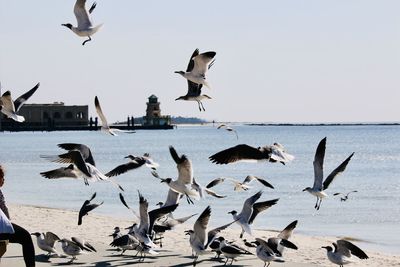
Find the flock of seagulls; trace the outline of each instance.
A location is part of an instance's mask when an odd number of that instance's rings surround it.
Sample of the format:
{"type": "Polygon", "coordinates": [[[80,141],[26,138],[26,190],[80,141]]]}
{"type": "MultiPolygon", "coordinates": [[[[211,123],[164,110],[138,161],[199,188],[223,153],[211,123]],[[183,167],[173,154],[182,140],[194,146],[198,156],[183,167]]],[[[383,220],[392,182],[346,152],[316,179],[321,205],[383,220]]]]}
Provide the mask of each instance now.
{"type": "MultiPolygon", "coordinates": [[[[198,214],[193,214],[180,218],[174,218],[173,213],[180,205],[181,198],[185,198],[188,204],[194,204],[209,195],[218,199],[228,197],[219,194],[210,189],[226,181],[232,182],[234,191],[247,191],[253,181],[271,189],[275,189],[266,179],[251,175],[246,176],[243,182],[227,177],[219,177],[202,186],[194,177],[192,162],[185,154],[179,155],[174,147],[170,146],[169,151],[178,171],[177,178],[161,177],[156,170],[160,165],[146,153],[142,156],[127,155],[128,162],[118,165],[105,174],[98,169],[90,149],[86,144],[70,143],[62,143],[57,146],[67,152],[56,155],[42,155],[43,158],[65,166],[40,173],[43,177],[50,179],[68,178],[83,179],[85,186],[91,182],[104,181],[109,182],[119,190],[119,197],[122,204],[134,214],[134,222],[124,235],[119,227],[115,227],[110,245],[118,248],[124,253],[128,250],[136,251],[140,262],[145,260],[146,255],[158,255],[165,232],[173,230],[176,226],[185,223],[198,214]],[[157,203],[159,207],[149,211],[149,202],[139,191],[139,213],[128,205],[121,191],[125,191],[113,178],[137,169],[144,165],[150,169],[153,176],[168,187],[159,187],[168,190],[167,200],[157,203]]],[[[283,253],[286,248],[295,250],[299,248],[289,240],[297,224],[297,220],[291,223],[275,237],[271,237],[265,240],[254,234],[251,227],[258,214],[277,204],[279,199],[259,201],[263,194],[261,190],[244,200],[241,212],[234,210],[227,213],[232,215],[232,221],[216,228],[208,229],[212,210],[210,205],[200,214],[190,230],[184,231],[189,237],[188,243],[192,249],[193,265],[197,264],[199,256],[207,255],[209,251],[214,251],[218,258],[222,255],[226,258],[225,265],[243,255],[256,255],[267,267],[273,262],[284,262],[283,253]],[[248,238],[242,241],[247,248],[243,248],[234,241],[229,241],[222,235],[223,231],[235,223],[241,227],[240,239],[246,234],[248,238]]],[[[209,160],[216,164],[230,164],[238,162],[264,162],[287,164],[294,160],[294,156],[288,153],[282,144],[275,143],[256,148],[246,144],[240,144],[210,155],[209,160]]],[[[202,101],[212,98],[202,92],[203,86],[212,89],[206,75],[215,62],[216,51],[201,52],[197,48],[191,55],[186,71],[175,71],[187,80],[188,88],[186,95],[180,96],[175,100],[196,101],[200,111],[206,111],[202,101]]],[[[323,168],[326,144],[326,137],[319,142],[314,159],[314,186],[303,189],[317,198],[315,209],[319,210],[323,199],[328,195],[325,191],[338,175],[344,172],[354,153],[346,159],[324,179],[323,168]]],[[[39,248],[51,255],[61,255],[55,248],[55,243],[60,242],[63,252],[71,258],[70,263],[76,260],[78,255],[97,251],[91,244],[79,237],[61,238],[51,232],[42,233],[34,232],[39,248]]],[[[78,36],[87,38],[82,45],[92,40],[92,36],[99,30],[102,24],[94,26],[90,17],[96,6],[95,1],[88,10],[85,0],[77,0],[73,9],[77,22],[77,26],[67,23],[61,25],[68,28],[78,36]]],[[[327,257],[331,262],[340,266],[349,263],[350,256],[354,255],[361,259],[368,259],[368,255],[352,243],[345,240],[338,240],[330,246],[323,247],[327,252],[327,257]]],[[[0,110],[6,116],[18,122],[24,122],[25,118],[17,113],[21,107],[39,88],[39,83],[30,90],[16,99],[12,99],[10,91],[6,91],[0,98],[0,110]]],[[[99,99],[96,95],[93,102],[102,124],[100,129],[109,135],[117,136],[117,132],[125,132],[110,127],[100,105],[99,99]]],[[[102,206],[104,202],[94,203],[96,192],[89,199],[85,200],[79,211],[78,218],[78,226],[83,224],[83,217],[93,210],[102,206]]],[[[216,128],[234,133],[238,140],[238,132],[227,124],[221,124],[216,128]]],[[[358,192],[354,190],[346,194],[337,193],[333,195],[343,195],[340,201],[346,201],[350,193],[358,192]]]]}
{"type": "MultiPolygon", "coordinates": [[[[120,228],[116,227],[111,235],[113,239],[110,245],[121,250],[121,255],[127,251],[136,251],[139,262],[144,261],[147,255],[157,256],[163,244],[164,234],[174,229],[177,225],[185,223],[198,214],[191,214],[181,218],[174,218],[173,213],[180,205],[181,198],[186,198],[187,203],[192,205],[205,198],[207,194],[217,198],[226,198],[210,189],[227,181],[233,183],[233,192],[248,191],[251,183],[255,183],[266,188],[275,189],[272,185],[264,179],[253,175],[247,175],[243,182],[227,177],[221,177],[211,180],[205,187],[198,183],[194,176],[192,160],[186,155],[178,153],[173,146],[169,147],[170,155],[177,168],[177,178],[162,178],[157,171],[159,164],[146,153],[142,156],[127,155],[129,162],[119,165],[104,175],[97,169],[91,149],[87,145],[74,143],[63,143],[57,145],[68,152],[58,155],[41,157],[55,162],[69,164],[69,166],[41,173],[43,177],[51,179],[60,178],[83,178],[87,186],[89,182],[104,181],[111,181],[120,191],[119,196],[121,203],[133,213],[134,224],[127,228],[128,232],[123,234],[120,228]],[[168,193],[166,201],[157,203],[158,208],[149,211],[149,202],[139,191],[139,213],[132,209],[125,199],[122,186],[110,179],[141,167],[146,166],[150,170],[153,177],[168,186],[168,193]]],[[[225,259],[225,264],[231,263],[244,255],[256,255],[267,267],[273,262],[284,262],[283,253],[285,249],[297,250],[298,246],[289,240],[297,224],[297,220],[291,223],[275,237],[271,237],[265,240],[253,233],[251,226],[260,213],[278,204],[279,198],[260,201],[264,191],[261,190],[244,200],[243,206],[241,211],[232,210],[227,213],[232,215],[232,221],[216,228],[208,229],[211,216],[211,207],[209,206],[203,211],[194,223],[193,228],[184,232],[189,238],[189,244],[192,249],[193,265],[197,265],[199,256],[205,256],[212,250],[219,259],[222,255],[225,259]],[[234,224],[240,225],[241,231],[239,236],[246,248],[242,247],[236,241],[228,240],[222,235],[223,231],[234,224]],[[246,233],[248,239],[243,239],[246,233]]],[[[293,160],[294,156],[288,153],[281,144],[275,143],[263,147],[255,148],[244,144],[218,152],[209,158],[210,162],[223,163],[231,163],[239,161],[248,161],[252,162],[263,161],[286,164],[293,160]]],[[[317,146],[314,162],[314,172],[315,180],[313,188],[303,189],[317,197],[316,210],[320,208],[322,198],[327,196],[325,190],[337,176],[343,172],[354,154],[353,153],[323,180],[323,164],[327,138],[323,138],[317,146]]],[[[77,237],[69,239],[61,239],[51,232],[45,233],[33,233],[37,238],[38,246],[50,254],[61,255],[54,248],[56,241],[61,242],[64,253],[72,257],[70,262],[75,261],[78,255],[96,251],[90,244],[77,237]]],[[[343,240],[339,240],[331,246],[322,247],[327,250],[327,258],[332,262],[341,266],[349,262],[348,258],[353,254],[363,260],[369,258],[363,251],[351,242],[343,240]]],[[[104,202],[94,203],[96,192],[89,199],[85,200],[78,214],[78,225],[82,225],[84,216],[93,210],[101,206],[104,202]]]]}

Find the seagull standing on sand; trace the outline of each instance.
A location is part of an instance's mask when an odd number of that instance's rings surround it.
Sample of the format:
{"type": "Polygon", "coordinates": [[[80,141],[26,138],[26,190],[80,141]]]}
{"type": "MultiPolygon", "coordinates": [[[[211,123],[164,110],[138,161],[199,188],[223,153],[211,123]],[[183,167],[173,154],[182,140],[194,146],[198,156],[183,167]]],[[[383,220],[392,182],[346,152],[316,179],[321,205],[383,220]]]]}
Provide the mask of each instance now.
{"type": "MultiPolygon", "coordinates": [[[[198,103],[198,107],[200,111],[205,111],[205,109],[202,102],[201,101],[206,99],[210,99],[212,98],[207,95],[203,94],[202,96],[201,91],[203,84],[199,83],[196,83],[188,79],[187,81],[188,83],[188,91],[186,95],[179,97],[174,100],[196,101],[198,103]]],[[[193,53],[188,65],[186,72],[187,73],[188,73],[192,72],[195,65],[195,62],[193,58],[194,58],[199,55],[199,51],[197,48],[193,53]]],[[[180,74],[182,73],[180,72],[176,72],[180,74]]]]}
{"type": "Polygon", "coordinates": [[[12,100],[11,93],[10,91],[6,91],[0,98],[0,109],[3,114],[8,118],[10,118],[18,122],[24,122],[25,118],[24,117],[17,114],[20,109],[23,105],[35,92],[39,87],[41,83],[38,83],[31,89],[30,90],[19,97],[14,101],[12,100]]]}
{"type": "Polygon", "coordinates": [[[214,58],[216,54],[216,52],[211,51],[200,54],[197,48],[192,55],[189,63],[187,72],[181,71],[174,71],[181,75],[188,80],[196,84],[203,85],[209,88],[211,88],[206,80],[206,73],[209,68],[214,64],[215,60],[214,58]]]}
{"type": "Polygon", "coordinates": [[[103,204],[105,202],[98,203],[100,204],[94,203],[90,203],[96,196],[96,191],[89,200],[85,200],[85,201],[82,206],[79,212],[78,219],[78,225],[81,225],[82,223],[82,217],[86,215],[91,211],[103,204]]]}
{"type": "Polygon", "coordinates": [[[257,245],[256,252],[257,257],[264,262],[264,267],[269,266],[271,261],[280,262],[284,262],[282,255],[278,250],[278,246],[290,248],[297,250],[297,246],[292,243],[289,241],[284,239],[274,238],[270,238],[269,237],[268,242],[260,238],[256,238],[255,244],[257,245]],[[268,262],[268,265],[265,264],[268,262]]]}
{"type": "Polygon", "coordinates": [[[255,203],[262,195],[262,191],[259,191],[254,195],[245,200],[241,213],[237,214],[237,211],[233,210],[227,213],[232,214],[234,220],[241,226],[242,230],[241,235],[240,233],[240,238],[242,238],[245,231],[248,235],[252,235],[251,227],[250,226],[253,222],[257,215],[261,212],[276,204],[279,199],[275,199],[267,201],[255,203]]]}
{"type": "Polygon", "coordinates": [[[341,267],[343,267],[343,265],[351,263],[350,259],[351,255],[355,255],[357,257],[361,259],[367,259],[369,258],[365,252],[363,251],[358,247],[352,243],[348,241],[344,240],[337,240],[336,243],[332,243],[334,249],[330,246],[323,246],[327,251],[327,256],[329,260],[333,263],[338,265],[341,267]]]}
{"type": "Polygon", "coordinates": [[[326,137],[320,141],[316,151],[313,164],[314,168],[314,183],[312,189],[310,186],[302,190],[306,191],[313,195],[317,197],[317,201],[315,205],[315,209],[319,210],[321,203],[323,198],[328,197],[324,190],[326,190],[334,179],[346,169],[346,167],[354,154],[354,152],[344,161],[335,169],[330,173],[323,182],[323,167],[326,145],[326,137]]]}
{"type": "Polygon", "coordinates": [[[68,263],[72,263],[77,257],[75,257],[84,253],[84,251],[91,252],[97,252],[96,249],[87,242],[84,241],[79,238],[75,237],[72,237],[71,240],[64,238],[58,241],[62,243],[62,248],[65,254],[66,254],[73,257],[72,258],[68,263]]]}
{"type": "Polygon", "coordinates": [[[263,161],[274,162],[279,162],[285,165],[287,163],[293,160],[294,156],[291,155],[286,152],[282,145],[278,143],[273,143],[275,144],[256,148],[245,144],[241,144],[224,150],[217,153],[209,157],[210,161],[217,164],[226,164],[233,163],[238,161],[257,162],[263,161]]]}
{"type": "Polygon", "coordinates": [[[96,6],[96,2],[94,2],[89,10],[86,10],[85,6],[86,2],[86,0],[77,0],[74,6],[74,12],[77,22],[77,27],[75,27],[71,24],[70,23],[64,24],[60,24],[68,28],[77,35],[81,37],[88,37],[88,39],[83,42],[82,45],[85,45],[86,42],[91,41],[91,36],[97,32],[102,25],[102,24],[96,25],[98,26],[93,26],[91,20],[89,16],[95,8],[96,6]]]}
{"type": "Polygon", "coordinates": [[[60,255],[55,248],[55,242],[61,239],[55,234],[51,232],[41,233],[37,232],[30,234],[37,237],[37,243],[38,247],[44,251],[48,252],[47,256],[50,257],[52,252],[58,256],[60,255]]]}
{"type": "Polygon", "coordinates": [[[247,184],[249,184],[253,181],[256,180],[262,184],[266,187],[268,187],[272,189],[274,189],[274,187],[264,179],[261,178],[253,175],[249,175],[243,180],[245,181],[241,182],[235,179],[227,177],[220,177],[213,180],[206,186],[206,188],[210,188],[215,186],[227,180],[233,183],[234,185],[234,191],[243,191],[241,190],[247,191],[247,190],[252,187],[247,184]]]}
{"type": "Polygon", "coordinates": [[[230,258],[231,260],[231,264],[232,266],[234,259],[242,255],[253,255],[250,252],[236,245],[228,243],[223,237],[221,237],[219,238],[220,242],[220,246],[219,249],[223,255],[227,258],[225,264],[224,264],[225,266],[230,258]]]}
{"type": "Polygon", "coordinates": [[[185,234],[190,236],[189,241],[193,252],[195,253],[193,265],[195,266],[199,255],[204,254],[209,245],[213,242],[219,232],[225,229],[233,223],[233,222],[227,224],[209,231],[207,233],[207,228],[211,214],[211,209],[209,205],[201,214],[194,224],[193,230],[189,230],[185,231],[185,234]]]}

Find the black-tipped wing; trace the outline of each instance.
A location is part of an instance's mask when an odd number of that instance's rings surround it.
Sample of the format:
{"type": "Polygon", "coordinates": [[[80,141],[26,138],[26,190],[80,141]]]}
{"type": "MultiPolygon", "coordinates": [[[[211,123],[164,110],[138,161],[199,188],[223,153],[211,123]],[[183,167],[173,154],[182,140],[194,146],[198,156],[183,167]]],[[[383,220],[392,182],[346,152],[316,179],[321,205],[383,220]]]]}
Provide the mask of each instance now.
{"type": "Polygon", "coordinates": [[[89,203],[91,201],[96,197],[97,193],[95,192],[91,197],[89,200],[89,203]]]}
{"type": "Polygon", "coordinates": [[[85,204],[86,202],[85,200],[85,202],[81,208],[79,212],[78,219],[78,225],[81,225],[82,223],[82,217],[86,215],[91,211],[103,204],[103,202],[102,202],[98,204],[94,203],[95,204],[85,204]]]}
{"type": "Polygon", "coordinates": [[[171,155],[173,159],[176,163],[176,164],[180,164],[184,163],[187,159],[186,155],[181,155],[183,156],[179,157],[174,147],[173,146],[169,146],[169,150],[171,155]]]}
{"type": "Polygon", "coordinates": [[[141,167],[145,162],[146,161],[138,161],[140,162],[134,161],[132,161],[125,164],[120,165],[115,168],[109,172],[105,174],[106,176],[111,177],[120,175],[134,169],[141,167]]]}
{"type": "Polygon", "coordinates": [[[67,153],[59,155],[58,154],[58,159],[54,160],[54,162],[63,163],[72,163],[83,173],[88,177],[91,177],[91,174],[90,174],[85,162],[80,151],[76,150],[72,150],[67,153]]]}
{"type": "Polygon", "coordinates": [[[296,220],[295,220],[283,229],[278,236],[278,238],[285,239],[289,239],[293,231],[297,225],[298,221],[296,220]]]}
{"type": "Polygon", "coordinates": [[[229,223],[214,229],[209,231],[208,234],[208,239],[207,243],[205,247],[206,248],[213,242],[217,234],[231,225],[237,221],[232,221],[234,222],[229,223]]]}
{"type": "Polygon", "coordinates": [[[195,64],[193,58],[199,55],[199,50],[197,47],[194,52],[193,52],[191,57],[190,58],[186,71],[187,72],[191,72],[193,69],[195,64]]]}
{"type": "Polygon", "coordinates": [[[277,203],[279,199],[275,199],[271,200],[262,202],[255,203],[253,206],[253,213],[252,213],[248,223],[251,224],[252,224],[257,215],[261,212],[276,204],[277,203]]]}
{"type": "Polygon", "coordinates": [[[30,90],[19,97],[14,101],[15,112],[18,112],[19,110],[22,106],[35,92],[39,87],[40,85],[40,83],[38,83],[31,89],[30,90]]]}
{"type": "Polygon", "coordinates": [[[73,164],[71,164],[67,167],[63,167],[48,171],[44,172],[41,172],[40,175],[46,178],[51,179],[64,178],[68,177],[73,178],[77,178],[77,174],[74,170],[74,168],[73,164]]]}
{"type": "Polygon", "coordinates": [[[97,252],[95,248],[87,242],[86,242],[80,238],[76,237],[71,237],[71,240],[82,249],[88,251],[92,251],[97,252]]]}
{"type": "Polygon", "coordinates": [[[117,247],[124,246],[138,242],[136,239],[136,238],[129,234],[127,234],[122,236],[118,238],[117,238],[110,243],[110,246],[117,247]]]}
{"type": "Polygon", "coordinates": [[[363,251],[358,247],[352,243],[348,241],[344,240],[338,240],[337,242],[337,246],[338,246],[337,250],[341,252],[346,249],[347,249],[354,255],[361,259],[367,259],[369,258],[365,252],[363,251]]]}
{"type": "Polygon", "coordinates": [[[313,188],[315,189],[322,190],[323,176],[323,165],[325,153],[326,145],[326,137],[319,142],[315,155],[313,164],[314,170],[314,183],[313,188]]]}
{"type": "Polygon", "coordinates": [[[95,8],[96,8],[97,4],[95,1],[90,8],[89,10],[89,14],[91,14],[95,8]]]}
{"type": "Polygon", "coordinates": [[[85,162],[89,163],[94,166],[95,166],[95,162],[90,149],[89,147],[83,144],[73,143],[60,143],[62,144],[58,144],[58,147],[69,151],[73,150],[77,150],[81,152],[83,159],[84,157],[85,162]]]}
{"type": "Polygon", "coordinates": [[[119,195],[120,200],[124,206],[128,208],[129,209],[131,209],[126,202],[123,195],[122,194],[121,192],[119,195]]]}
{"type": "Polygon", "coordinates": [[[206,240],[206,230],[211,214],[211,209],[209,205],[201,214],[194,224],[194,231],[199,240],[201,244],[205,244],[206,240]]]}
{"type": "Polygon", "coordinates": [[[265,180],[256,176],[250,175],[248,175],[243,182],[243,184],[248,183],[249,183],[254,180],[256,180],[265,186],[273,189],[275,188],[269,183],[265,180]]]}
{"type": "Polygon", "coordinates": [[[216,178],[206,185],[206,188],[211,188],[225,181],[225,178],[216,178]]]}
{"type": "Polygon", "coordinates": [[[297,250],[298,248],[295,244],[290,241],[286,239],[281,239],[280,244],[281,245],[287,248],[288,248],[292,249],[297,250]]]}
{"type": "Polygon", "coordinates": [[[336,177],[343,172],[346,168],[349,162],[354,154],[354,152],[344,161],[334,170],[333,170],[325,180],[323,184],[323,188],[324,190],[328,188],[330,184],[335,178],[336,177]]]}
{"type": "Polygon", "coordinates": [[[245,144],[241,144],[236,146],[235,146],[219,152],[209,157],[210,161],[217,164],[226,164],[231,163],[242,160],[258,160],[263,159],[263,155],[261,151],[258,149],[245,144]]]}
{"type": "Polygon", "coordinates": [[[148,212],[150,224],[149,222],[149,229],[148,233],[151,234],[153,229],[154,223],[155,223],[157,219],[174,211],[178,206],[178,204],[174,204],[176,205],[172,205],[155,209],[149,212],[148,212]]]}

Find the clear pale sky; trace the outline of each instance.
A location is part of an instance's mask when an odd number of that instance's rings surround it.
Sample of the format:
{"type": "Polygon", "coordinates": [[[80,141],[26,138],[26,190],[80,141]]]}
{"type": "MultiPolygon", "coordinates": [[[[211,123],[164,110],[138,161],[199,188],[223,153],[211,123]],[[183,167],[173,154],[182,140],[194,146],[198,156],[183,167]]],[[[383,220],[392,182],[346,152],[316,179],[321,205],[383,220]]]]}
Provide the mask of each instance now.
{"type": "Polygon", "coordinates": [[[100,31],[83,47],[83,40],[61,25],[68,22],[77,25],[73,12],[74,0],[55,1],[51,0],[0,0],[0,79],[4,90],[10,90],[15,98],[41,81],[41,87],[31,99],[30,103],[49,103],[60,100],[68,104],[88,104],[90,115],[95,115],[94,96],[98,96],[104,111],[110,122],[125,120],[127,115],[144,116],[147,97],[155,93],[161,102],[162,114],[192,116],[223,121],[284,122],[371,122],[400,121],[400,1],[339,0],[245,1],[167,1],[97,0],[97,7],[92,14],[94,24],[105,23],[100,31]],[[207,74],[212,89],[203,88],[203,92],[214,99],[203,102],[207,111],[200,113],[195,102],[173,101],[179,96],[186,94],[187,82],[173,71],[185,70],[190,56],[196,47],[200,52],[212,50],[217,52],[215,64],[207,74]]]}

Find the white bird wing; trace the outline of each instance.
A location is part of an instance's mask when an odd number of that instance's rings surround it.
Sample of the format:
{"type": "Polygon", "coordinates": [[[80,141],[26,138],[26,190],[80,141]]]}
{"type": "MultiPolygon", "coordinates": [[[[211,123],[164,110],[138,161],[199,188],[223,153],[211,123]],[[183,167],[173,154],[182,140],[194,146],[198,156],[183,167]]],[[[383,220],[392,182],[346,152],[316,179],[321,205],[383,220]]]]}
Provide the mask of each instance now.
{"type": "Polygon", "coordinates": [[[1,98],[3,109],[5,109],[13,113],[15,113],[15,108],[14,103],[11,96],[11,92],[10,91],[6,91],[2,96],[1,98]]]}
{"type": "MultiPolygon", "coordinates": [[[[95,96],[95,105],[96,111],[100,118],[102,122],[102,127],[104,128],[108,128],[109,130],[109,124],[108,126],[107,120],[102,110],[97,96],[95,96]]],[[[109,132],[112,134],[114,134],[111,131],[109,132]]]]}
{"type": "Polygon", "coordinates": [[[206,239],[206,235],[207,235],[206,231],[211,214],[211,209],[209,205],[202,213],[196,221],[193,229],[195,233],[196,236],[201,243],[201,244],[205,245],[206,239]]]}
{"type": "Polygon", "coordinates": [[[182,163],[177,165],[178,171],[178,181],[184,184],[192,184],[193,182],[193,173],[192,164],[190,160],[188,159],[182,163]]]}
{"type": "Polygon", "coordinates": [[[76,27],[80,30],[84,30],[88,29],[92,27],[92,23],[89,17],[89,13],[87,9],[85,8],[86,0],[77,0],[74,7],[74,14],[75,14],[78,26],[76,27]]]}
{"type": "Polygon", "coordinates": [[[254,195],[245,200],[241,213],[237,216],[240,218],[244,218],[247,222],[249,220],[253,212],[253,206],[256,201],[261,197],[262,193],[262,191],[259,191],[254,195]]]}
{"type": "Polygon", "coordinates": [[[31,89],[19,97],[14,101],[14,104],[16,112],[20,111],[19,110],[26,101],[33,95],[40,85],[40,83],[38,83],[31,89]]]}
{"type": "Polygon", "coordinates": [[[139,231],[144,234],[147,234],[149,229],[149,222],[148,207],[148,203],[146,199],[139,193],[139,202],[140,206],[139,210],[140,214],[140,222],[139,231]]]}
{"type": "Polygon", "coordinates": [[[326,145],[326,137],[320,141],[320,142],[316,150],[316,151],[313,164],[314,168],[314,183],[313,188],[318,190],[322,190],[323,188],[323,184],[322,186],[323,180],[323,165],[325,153],[326,145]]]}
{"type": "Polygon", "coordinates": [[[210,63],[213,62],[213,59],[216,54],[217,53],[213,52],[209,51],[211,52],[206,52],[199,55],[193,58],[195,64],[193,69],[191,72],[196,75],[203,76],[205,76],[205,74],[209,68],[210,63]]]}

